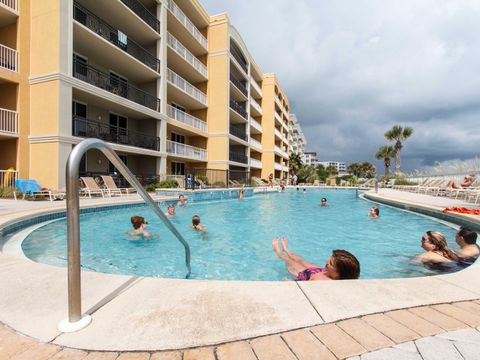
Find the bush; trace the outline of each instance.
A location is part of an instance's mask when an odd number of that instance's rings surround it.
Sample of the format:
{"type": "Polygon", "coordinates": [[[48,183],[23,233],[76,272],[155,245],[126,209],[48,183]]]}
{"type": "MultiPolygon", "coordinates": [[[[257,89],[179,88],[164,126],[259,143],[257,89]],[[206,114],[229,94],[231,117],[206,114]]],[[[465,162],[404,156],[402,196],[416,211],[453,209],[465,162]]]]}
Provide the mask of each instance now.
{"type": "Polygon", "coordinates": [[[147,185],[145,186],[145,190],[148,192],[153,192],[158,188],[178,188],[179,186],[178,182],[176,180],[172,179],[168,180],[162,181],[161,182],[147,185]]]}
{"type": "Polygon", "coordinates": [[[22,197],[22,193],[17,189],[16,189],[13,187],[7,187],[3,188],[0,188],[0,198],[14,198],[14,195],[16,192],[17,198],[21,198],[22,197]]]}
{"type": "Polygon", "coordinates": [[[396,178],[394,184],[397,185],[407,185],[405,186],[414,185],[419,185],[416,182],[410,181],[404,178],[396,178]]]}

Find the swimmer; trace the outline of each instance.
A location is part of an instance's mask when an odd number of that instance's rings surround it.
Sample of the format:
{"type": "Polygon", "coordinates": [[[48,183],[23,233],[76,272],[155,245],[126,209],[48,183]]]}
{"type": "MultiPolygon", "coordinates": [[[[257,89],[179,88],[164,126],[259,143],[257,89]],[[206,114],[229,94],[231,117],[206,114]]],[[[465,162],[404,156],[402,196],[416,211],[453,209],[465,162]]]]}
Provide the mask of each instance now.
{"type": "Polygon", "coordinates": [[[370,209],[369,216],[372,218],[379,218],[379,209],[377,207],[373,207],[370,209]]]}
{"type": "Polygon", "coordinates": [[[242,200],[244,197],[244,191],[242,188],[239,192],[239,200],[242,200]]]}
{"type": "Polygon", "coordinates": [[[187,200],[186,200],[184,195],[182,194],[180,194],[179,197],[179,199],[177,203],[177,206],[182,207],[187,205],[187,200]]]}
{"type": "Polygon", "coordinates": [[[134,227],[134,230],[130,230],[127,232],[131,235],[142,235],[145,237],[150,237],[150,233],[145,230],[148,224],[148,222],[143,218],[145,217],[137,216],[132,216],[131,219],[132,226],[134,227]]]}
{"type": "Polygon", "coordinates": [[[169,205],[167,209],[167,212],[164,214],[170,217],[175,215],[175,206],[173,205],[169,205]]]}
{"type": "Polygon", "coordinates": [[[204,231],[206,228],[206,226],[200,224],[200,218],[198,215],[194,215],[192,218],[192,228],[197,231],[204,231]]]}
{"type": "Polygon", "coordinates": [[[321,206],[323,207],[327,207],[327,200],[324,196],[321,200],[321,206]]]}
{"type": "Polygon", "coordinates": [[[458,261],[459,257],[451,250],[448,249],[447,242],[445,238],[441,233],[433,231],[427,231],[422,237],[421,242],[421,246],[425,251],[424,253],[416,257],[415,261],[425,264],[453,262],[458,261]]]}

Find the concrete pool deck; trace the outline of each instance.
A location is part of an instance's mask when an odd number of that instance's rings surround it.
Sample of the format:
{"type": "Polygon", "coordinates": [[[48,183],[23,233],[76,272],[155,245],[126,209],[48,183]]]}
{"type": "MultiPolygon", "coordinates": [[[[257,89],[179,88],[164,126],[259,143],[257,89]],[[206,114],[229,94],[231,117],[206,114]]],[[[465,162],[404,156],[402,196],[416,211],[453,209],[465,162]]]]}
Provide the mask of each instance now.
{"type": "MultiPolygon", "coordinates": [[[[309,342],[313,333],[321,346],[326,347],[339,358],[361,354],[375,348],[362,346],[362,352],[341,353],[328,346],[328,335],[315,335],[314,329],[341,329],[356,339],[348,330],[362,329],[363,322],[358,325],[358,318],[373,314],[396,314],[402,309],[443,303],[478,304],[469,300],[480,299],[480,268],[477,264],[459,273],[421,278],[327,282],[271,282],[179,280],[122,276],[82,271],[83,311],[92,315],[93,321],[88,327],[76,333],[62,334],[56,328],[60,320],[67,316],[67,294],[66,269],[42,264],[0,253],[0,286],[3,294],[0,298],[0,321],[14,330],[55,348],[65,347],[96,351],[147,351],[184,349],[208,346],[206,352],[215,350],[219,359],[218,350],[228,345],[213,346],[226,343],[247,344],[260,360],[259,354],[275,346],[294,348],[285,337],[296,343],[309,342]],[[353,328],[344,329],[339,325],[351,318],[353,328]],[[285,332],[303,328],[296,333],[285,332]],[[335,328],[329,323],[338,322],[335,328]],[[246,342],[241,340],[259,338],[246,342]]],[[[370,191],[368,195],[372,200],[392,202],[439,212],[446,206],[465,206],[462,201],[408,193],[382,188],[377,195],[370,191]]],[[[0,212],[0,227],[15,218],[32,216],[45,211],[59,210],[45,201],[45,207],[0,212]]],[[[435,310],[447,316],[460,315],[449,307],[458,305],[443,305],[435,310]]],[[[479,224],[478,216],[454,214],[453,219],[458,217],[479,224]]],[[[88,206],[105,205],[109,200],[81,202],[88,206]]],[[[471,317],[479,324],[462,322],[466,326],[480,326],[480,307],[479,313],[471,317]]],[[[390,342],[381,342],[385,347],[394,346],[390,336],[390,342]]],[[[425,335],[416,331],[417,338],[425,335]]],[[[394,318],[397,323],[403,318],[394,318]]]]}

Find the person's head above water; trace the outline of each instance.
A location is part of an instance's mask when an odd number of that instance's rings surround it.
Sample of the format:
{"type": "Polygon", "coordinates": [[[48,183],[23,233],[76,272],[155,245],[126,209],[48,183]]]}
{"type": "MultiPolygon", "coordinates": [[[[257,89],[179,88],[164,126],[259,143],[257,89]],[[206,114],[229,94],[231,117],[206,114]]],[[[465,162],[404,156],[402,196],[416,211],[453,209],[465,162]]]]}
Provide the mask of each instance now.
{"type": "Polygon", "coordinates": [[[131,222],[135,230],[136,230],[142,227],[143,224],[145,226],[149,223],[143,218],[145,217],[137,216],[132,216],[131,218],[131,222]]]}
{"type": "Polygon", "coordinates": [[[194,226],[198,226],[200,223],[200,217],[198,215],[194,215],[192,218],[192,225],[194,226]]]}
{"type": "Polygon", "coordinates": [[[375,217],[379,217],[380,211],[379,213],[379,208],[375,207],[372,207],[370,210],[370,216],[375,217]]]}
{"type": "Polygon", "coordinates": [[[167,213],[170,215],[174,215],[175,213],[175,206],[173,205],[169,205],[167,209],[167,213]]]}
{"type": "Polygon", "coordinates": [[[358,279],[360,275],[360,264],[356,257],[348,251],[344,250],[333,250],[332,254],[327,263],[326,264],[327,274],[331,279],[338,280],[354,279],[358,279]]]}
{"type": "Polygon", "coordinates": [[[461,246],[464,245],[469,244],[467,245],[472,245],[476,244],[477,238],[477,233],[469,228],[465,227],[460,227],[460,228],[456,234],[456,240],[457,244],[461,246]]]}

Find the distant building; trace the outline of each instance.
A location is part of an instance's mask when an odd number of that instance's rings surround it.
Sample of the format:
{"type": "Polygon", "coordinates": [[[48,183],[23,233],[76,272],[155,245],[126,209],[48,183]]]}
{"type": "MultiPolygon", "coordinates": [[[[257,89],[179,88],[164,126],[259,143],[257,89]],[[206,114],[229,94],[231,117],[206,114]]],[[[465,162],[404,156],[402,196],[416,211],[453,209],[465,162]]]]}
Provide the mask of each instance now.
{"type": "Polygon", "coordinates": [[[345,162],[327,161],[324,161],[316,163],[322,165],[326,168],[330,166],[331,166],[335,167],[338,173],[346,173],[347,171],[346,163],[345,162]]]}
{"type": "Polygon", "coordinates": [[[298,154],[303,160],[304,154],[304,150],[307,142],[302,129],[298,120],[295,114],[290,114],[289,119],[289,135],[290,133],[289,142],[289,151],[293,153],[298,154]]]}
{"type": "Polygon", "coordinates": [[[304,156],[302,159],[304,165],[311,165],[316,166],[318,162],[317,157],[317,153],[315,152],[304,152],[304,156]]]}

